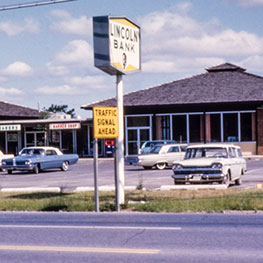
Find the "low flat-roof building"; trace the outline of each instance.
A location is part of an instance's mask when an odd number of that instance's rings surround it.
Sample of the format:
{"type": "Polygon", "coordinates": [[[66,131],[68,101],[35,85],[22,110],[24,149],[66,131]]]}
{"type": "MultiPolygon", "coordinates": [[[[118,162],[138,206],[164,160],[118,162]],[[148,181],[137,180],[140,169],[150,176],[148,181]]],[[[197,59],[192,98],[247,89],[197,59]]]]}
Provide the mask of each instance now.
{"type": "MultiPolygon", "coordinates": [[[[125,136],[126,155],[137,153],[139,147],[145,140],[160,139],[171,139],[181,142],[191,143],[232,142],[240,145],[244,152],[255,154],[263,154],[263,77],[248,73],[245,69],[229,63],[226,63],[221,65],[209,68],[202,74],[130,93],[124,96],[125,136]]],[[[112,98],[96,103],[82,106],[83,109],[89,110],[96,106],[116,106],[116,98],[112,98]]]]}
{"type": "Polygon", "coordinates": [[[90,120],[85,120],[77,118],[73,118],[69,115],[61,114],[54,114],[45,119],[38,110],[12,104],[0,101],[0,150],[5,153],[17,154],[23,147],[34,146],[54,146],[60,148],[65,153],[77,153],[81,156],[88,156],[92,155],[91,148],[92,143],[89,138],[91,129],[89,125],[90,120]]]}

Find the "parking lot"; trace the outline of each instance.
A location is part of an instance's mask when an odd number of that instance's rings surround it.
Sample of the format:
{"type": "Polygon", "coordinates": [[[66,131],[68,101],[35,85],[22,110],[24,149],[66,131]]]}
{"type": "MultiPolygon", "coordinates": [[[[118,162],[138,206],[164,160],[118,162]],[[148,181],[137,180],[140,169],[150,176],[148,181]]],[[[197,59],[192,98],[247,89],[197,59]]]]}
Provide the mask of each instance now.
{"type": "MultiPolygon", "coordinates": [[[[73,191],[78,190],[92,190],[94,183],[93,159],[80,159],[77,164],[70,167],[69,171],[65,172],[58,170],[45,171],[38,174],[23,172],[15,172],[9,176],[6,172],[0,172],[0,187],[1,191],[6,190],[18,190],[34,188],[56,188],[73,191]]],[[[141,186],[146,189],[168,189],[174,186],[173,181],[171,178],[172,171],[171,169],[159,170],[154,169],[150,170],[145,170],[138,166],[125,166],[125,186],[129,189],[135,189],[137,186],[141,186]]],[[[241,186],[230,186],[233,188],[255,188],[257,184],[263,184],[263,159],[247,160],[247,171],[243,178],[243,182],[241,186]]],[[[99,168],[98,183],[101,190],[114,190],[114,160],[111,158],[99,160],[99,168]]],[[[199,187],[194,184],[195,189],[199,187]]]]}

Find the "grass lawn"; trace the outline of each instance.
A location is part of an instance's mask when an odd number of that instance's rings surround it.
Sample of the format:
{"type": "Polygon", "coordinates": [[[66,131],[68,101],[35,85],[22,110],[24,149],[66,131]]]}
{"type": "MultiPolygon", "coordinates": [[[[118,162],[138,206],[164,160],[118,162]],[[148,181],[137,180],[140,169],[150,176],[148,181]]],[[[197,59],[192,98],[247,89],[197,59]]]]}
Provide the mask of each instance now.
{"type": "MultiPolygon", "coordinates": [[[[259,189],[228,189],[224,190],[181,190],[159,191],[127,191],[125,199],[126,203],[121,206],[122,211],[161,212],[220,212],[228,210],[243,211],[254,211],[263,210],[263,190],[259,189]]],[[[65,192],[59,193],[0,193],[0,211],[94,211],[94,199],[93,192],[73,193],[65,192]]],[[[115,196],[114,192],[100,192],[100,211],[115,211],[115,196]]]]}

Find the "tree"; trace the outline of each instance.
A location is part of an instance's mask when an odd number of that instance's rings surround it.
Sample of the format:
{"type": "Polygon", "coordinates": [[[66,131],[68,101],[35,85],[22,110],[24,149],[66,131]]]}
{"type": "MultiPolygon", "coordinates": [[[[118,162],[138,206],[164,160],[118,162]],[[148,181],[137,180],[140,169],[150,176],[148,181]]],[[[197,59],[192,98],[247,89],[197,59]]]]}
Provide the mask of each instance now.
{"type": "Polygon", "coordinates": [[[52,112],[54,113],[61,112],[71,115],[71,117],[74,117],[76,113],[75,114],[75,110],[74,108],[70,110],[68,109],[68,105],[58,105],[51,104],[51,105],[49,108],[45,108],[44,106],[43,110],[47,112],[52,112]]]}

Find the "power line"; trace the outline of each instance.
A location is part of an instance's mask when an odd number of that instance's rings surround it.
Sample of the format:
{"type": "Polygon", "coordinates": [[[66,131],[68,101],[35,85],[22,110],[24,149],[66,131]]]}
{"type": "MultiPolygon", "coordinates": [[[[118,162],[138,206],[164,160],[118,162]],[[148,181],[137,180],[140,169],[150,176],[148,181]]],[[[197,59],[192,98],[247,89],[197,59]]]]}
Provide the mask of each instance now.
{"type": "Polygon", "coordinates": [[[4,6],[0,7],[0,11],[6,11],[16,9],[32,7],[35,7],[44,5],[55,4],[69,2],[76,1],[78,0],[50,0],[48,1],[33,2],[27,3],[23,3],[14,5],[4,6]]]}

